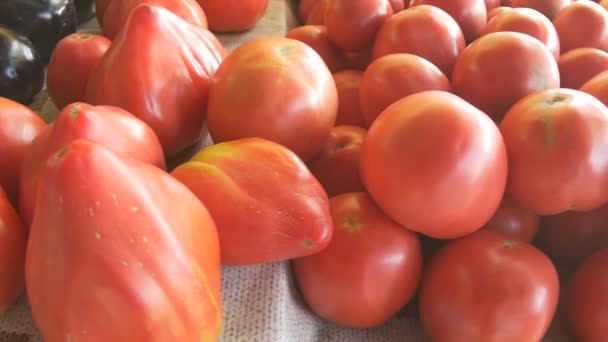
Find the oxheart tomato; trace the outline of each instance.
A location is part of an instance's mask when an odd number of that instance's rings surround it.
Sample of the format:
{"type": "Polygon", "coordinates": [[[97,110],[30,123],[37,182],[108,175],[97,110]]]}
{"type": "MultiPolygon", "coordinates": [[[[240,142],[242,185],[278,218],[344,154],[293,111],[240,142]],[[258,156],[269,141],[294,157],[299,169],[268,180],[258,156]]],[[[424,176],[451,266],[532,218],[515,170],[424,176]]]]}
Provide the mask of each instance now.
{"type": "Polygon", "coordinates": [[[308,161],[320,150],[336,120],[338,102],[336,86],[331,73],[319,55],[307,45],[297,40],[279,37],[257,39],[241,45],[226,58],[215,75],[209,94],[208,127],[213,141],[222,142],[249,137],[259,137],[279,143],[294,151],[303,161],[308,161]]]}
{"type": "Polygon", "coordinates": [[[18,199],[20,176],[21,169],[26,151],[33,140],[46,127],[46,123],[34,112],[30,108],[6,98],[0,97],[0,188],[3,188],[7,195],[13,205],[17,205],[18,199]]]}
{"type": "Polygon", "coordinates": [[[275,262],[313,254],[325,248],[330,241],[333,231],[327,194],[302,161],[292,152],[283,146],[269,141],[257,138],[246,138],[210,146],[202,150],[188,162],[176,168],[171,174],[189,188],[207,207],[217,226],[221,247],[221,260],[224,265],[246,265],[275,262]]]}
{"type": "Polygon", "coordinates": [[[325,14],[325,24],[327,28],[330,39],[340,48],[347,50],[360,50],[366,47],[372,43],[378,31],[382,25],[393,13],[392,7],[388,0],[360,0],[356,1],[348,0],[329,0],[325,14]]]}
{"type": "Polygon", "coordinates": [[[237,32],[246,30],[254,26],[263,16],[268,8],[269,0],[197,0],[207,16],[208,20],[209,29],[215,32],[237,32]]]}
{"type": "Polygon", "coordinates": [[[570,330],[576,341],[585,342],[590,342],[601,341],[608,336],[608,326],[605,321],[606,319],[606,309],[608,306],[608,273],[606,270],[608,263],[608,249],[603,249],[587,259],[574,274],[568,285],[566,301],[566,314],[567,320],[570,330]]]}
{"type": "Polygon", "coordinates": [[[363,71],[371,64],[373,57],[372,45],[370,46],[358,51],[341,50],[342,54],[342,58],[344,62],[344,67],[356,70],[363,71]]]}
{"type": "Polygon", "coordinates": [[[581,86],[580,90],[589,94],[590,94],[599,100],[605,105],[608,106],[608,70],[600,73],[591,79],[581,86]]]}
{"type": "Polygon", "coordinates": [[[370,128],[361,150],[361,172],[364,185],[381,208],[401,225],[431,237],[447,239],[463,236],[480,229],[492,216],[501,202],[507,177],[507,158],[504,144],[498,129],[488,116],[457,96],[443,91],[424,91],[404,98],[389,106],[376,120],[370,128]]]}
{"type": "Polygon", "coordinates": [[[60,112],[55,121],[44,129],[32,142],[25,153],[21,170],[20,197],[20,213],[28,227],[28,229],[33,220],[36,202],[37,190],[42,172],[49,157],[53,155],[64,146],[77,139],[85,139],[102,144],[117,154],[126,157],[134,158],[161,168],[165,166],[162,148],[158,139],[150,127],[129,113],[119,108],[106,106],[94,107],[84,103],[75,103],[66,107],[60,112]]]}
{"type": "Polygon", "coordinates": [[[34,319],[44,339],[49,342],[86,340],[92,342],[115,341],[217,341],[222,329],[219,244],[214,222],[202,203],[183,185],[159,168],[132,159],[122,158],[100,145],[89,141],[76,140],[50,157],[40,183],[36,212],[29,239],[26,260],[26,287],[34,319]]]}
{"type": "Polygon", "coordinates": [[[303,258],[297,259],[292,262],[295,275],[305,301],[319,316],[342,325],[361,328],[378,326],[386,321],[411,300],[417,289],[422,272],[422,253],[419,239],[416,234],[397,224],[384,214],[366,193],[360,192],[340,195],[331,199],[330,203],[332,219],[336,228],[331,242],[327,248],[317,254],[303,258]]]}
{"type": "Polygon", "coordinates": [[[381,28],[377,35],[373,49],[373,55],[374,59],[390,54],[399,53],[408,53],[420,56],[434,64],[446,75],[450,76],[457,58],[465,47],[465,40],[461,29],[456,21],[444,11],[434,6],[426,5],[422,5],[409,8],[389,18],[381,28]]]}
{"type": "Polygon", "coordinates": [[[591,1],[575,1],[566,7],[554,18],[553,23],[558,33],[562,53],[581,47],[592,47],[608,51],[608,11],[598,4],[591,1]]]}
{"type": "Polygon", "coordinates": [[[338,97],[338,110],[335,125],[347,125],[364,126],[363,114],[361,112],[360,99],[359,99],[361,80],[363,76],[363,72],[356,70],[344,70],[333,74],[334,81],[336,85],[338,97]]]}
{"type": "Polygon", "coordinates": [[[524,207],[515,201],[509,196],[505,195],[499,207],[492,217],[489,222],[484,225],[483,230],[488,230],[500,233],[511,239],[528,243],[532,243],[537,235],[539,228],[539,216],[529,209],[524,207]]]}
{"type": "Polygon", "coordinates": [[[547,330],[556,311],[559,291],[559,279],[555,268],[548,257],[530,244],[507,239],[501,234],[484,231],[450,242],[434,255],[426,269],[420,292],[420,317],[424,330],[433,341],[482,341],[486,342],[511,341],[541,341],[547,330]]]}
{"type": "Polygon", "coordinates": [[[343,193],[365,191],[360,175],[360,158],[361,146],[367,133],[366,129],[360,127],[344,125],[334,127],[330,133],[329,137],[320,153],[309,163],[310,170],[319,181],[327,193],[330,198],[343,193]]]}
{"type": "Polygon", "coordinates": [[[578,48],[569,51],[561,56],[558,63],[560,74],[561,87],[564,88],[578,89],[584,85],[589,80],[604,71],[608,71],[608,53],[595,48],[578,48]]]}
{"type": "Polygon", "coordinates": [[[560,82],[558,64],[548,48],[537,39],[525,34],[517,32],[495,32],[483,36],[468,46],[458,59],[452,77],[452,85],[454,92],[490,116],[496,121],[500,121],[512,105],[522,98],[529,94],[546,89],[559,88],[560,82]]]}
{"type": "Polygon", "coordinates": [[[333,73],[337,72],[343,69],[344,62],[342,58],[340,49],[335,46],[329,39],[326,26],[321,25],[305,25],[294,28],[285,36],[288,38],[300,41],[306,44],[318,53],[325,63],[329,70],[333,73]]]}
{"type": "Polygon", "coordinates": [[[370,126],[381,113],[391,104],[402,98],[415,93],[428,90],[451,91],[449,79],[434,65],[424,58],[410,54],[391,54],[376,59],[365,71],[360,88],[360,103],[366,127],[370,126]]]}
{"type": "Polygon", "coordinates": [[[548,19],[553,20],[561,11],[563,9],[575,1],[573,0],[510,0],[510,6],[515,7],[520,7],[531,8],[545,15],[548,19]]]}
{"type": "Polygon", "coordinates": [[[140,5],[132,12],[123,29],[95,69],[88,83],[85,102],[96,105],[108,105],[123,108],[147,123],[154,130],[161,142],[166,155],[171,157],[202,139],[210,82],[225,54],[223,47],[214,35],[202,27],[190,24],[162,7],[146,5],[140,5]]]}
{"type": "Polygon", "coordinates": [[[435,6],[443,10],[451,16],[459,25],[463,32],[466,41],[471,42],[481,35],[482,31],[486,25],[487,19],[487,10],[485,0],[412,0],[410,3],[410,7],[416,6],[424,4],[435,6]]]}
{"type": "Polygon", "coordinates": [[[178,1],[172,0],[120,0],[118,1],[112,1],[105,10],[102,24],[103,34],[110,39],[114,39],[118,33],[124,26],[131,12],[139,5],[145,4],[162,7],[170,11],[189,23],[206,28],[207,28],[207,19],[205,14],[196,0],[182,0],[178,1]]]}
{"type": "Polygon", "coordinates": [[[5,312],[17,299],[23,293],[25,283],[24,270],[27,239],[26,231],[17,213],[11,204],[5,192],[0,188],[0,266],[3,271],[0,274],[0,314],[5,312]]]}
{"type": "Polygon", "coordinates": [[[54,50],[47,68],[47,78],[46,82],[49,96],[57,108],[61,109],[70,104],[76,102],[84,101],[87,85],[91,75],[94,69],[107,51],[111,45],[111,41],[104,36],[87,33],[74,33],[61,40],[57,45],[54,50]]]}

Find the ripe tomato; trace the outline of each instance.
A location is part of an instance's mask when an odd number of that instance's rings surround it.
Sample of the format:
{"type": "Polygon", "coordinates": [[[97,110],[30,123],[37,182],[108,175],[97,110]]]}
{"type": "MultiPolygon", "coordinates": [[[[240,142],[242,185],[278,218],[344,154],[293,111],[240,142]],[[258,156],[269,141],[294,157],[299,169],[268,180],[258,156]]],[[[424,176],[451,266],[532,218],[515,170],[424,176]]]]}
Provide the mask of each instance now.
{"type": "Polygon", "coordinates": [[[427,268],[422,282],[420,294],[420,318],[425,331],[435,342],[462,341],[540,341],[545,334],[556,311],[559,292],[559,281],[557,273],[549,258],[530,244],[507,239],[499,233],[483,231],[449,243],[435,254],[427,268]]]}
{"type": "Polygon", "coordinates": [[[316,6],[318,2],[322,1],[320,0],[300,0],[298,6],[298,16],[299,18],[302,23],[306,22],[306,21],[314,6],[316,6]]]}
{"type": "Polygon", "coordinates": [[[365,126],[361,109],[359,97],[361,80],[363,76],[363,72],[356,70],[345,70],[334,74],[333,76],[338,92],[338,110],[335,125],[351,125],[363,127],[365,126]]]}
{"type": "Polygon", "coordinates": [[[444,11],[436,7],[428,5],[420,5],[405,10],[389,18],[381,28],[376,38],[373,49],[373,55],[374,59],[390,54],[399,53],[408,53],[420,56],[435,64],[449,78],[457,58],[466,46],[462,31],[455,20],[444,11]]]}
{"type": "Polygon", "coordinates": [[[335,229],[334,235],[328,247],[319,253],[311,256],[294,260],[293,267],[298,284],[307,303],[319,316],[342,325],[363,328],[381,325],[409,302],[415,294],[422,272],[422,253],[419,239],[416,234],[400,226],[385,215],[366,193],[348,193],[330,199],[330,207],[335,229]]]}
{"type": "Polygon", "coordinates": [[[571,4],[574,0],[514,0],[510,0],[510,6],[515,7],[525,7],[534,9],[545,15],[548,19],[552,20],[559,14],[562,9],[571,4]]]}
{"type": "Polygon", "coordinates": [[[410,0],[389,0],[393,10],[393,13],[397,13],[403,10],[407,7],[405,3],[406,2],[410,0]]]}
{"type": "Polygon", "coordinates": [[[59,42],[54,50],[49,63],[47,71],[47,87],[49,95],[56,107],[60,110],[71,103],[83,101],[85,97],[86,87],[93,70],[111,45],[111,41],[104,36],[86,33],[75,33],[66,37],[59,42]]]}
{"type": "Polygon", "coordinates": [[[599,100],[607,106],[608,106],[608,70],[597,75],[591,79],[581,86],[580,90],[589,94],[590,94],[599,100]]]}
{"type": "Polygon", "coordinates": [[[339,47],[346,50],[360,50],[371,44],[381,26],[393,13],[391,4],[386,0],[360,0],[356,1],[348,0],[329,0],[325,16],[325,21],[330,39],[339,47]]]}
{"type": "Polygon", "coordinates": [[[325,15],[329,0],[320,0],[314,5],[305,21],[305,25],[325,25],[325,15]]]}
{"type": "Polygon", "coordinates": [[[337,91],[332,75],[319,55],[311,48],[302,42],[287,38],[274,37],[257,39],[240,46],[224,60],[214,77],[210,90],[208,112],[208,128],[214,142],[223,142],[248,137],[259,137],[279,143],[291,149],[301,158],[306,161],[320,151],[335,122],[337,111],[337,91]]]}
{"type": "Polygon", "coordinates": [[[356,51],[352,51],[342,50],[342,60],[343,58],[345,68],[349,68],[357,70],[364,71],[369,65],[372,61],[372,51],[371,46],[362,50],[356,51]]]}
{"type": "Polygon", "coordinates": [[[499,11],[492,20],[489,20],[487,25],[484,30],[484,35],[491,33],[505,31],[518,32],[526,34],[538,39],[551,51],[556,60],[559,60],[560,52],[559,39],[556,31],[551,21],[539,12],[529,8],[515,8],[507,11],[499,11]]]}
{"type": "Polygon", "coordinates": [[[361,107],[365,121],[366,127],[370,126],[381,113],[391,104],[402,98],[415,93],[428,90],[435,90],[450,91],[451,87],[448,78],[435,65],[423,58],[412,54],[390,54],[377,59],[366,69],[361,83],[360,94],[361,107]]]}
{"type": "Polygon", "coordinates": [[[106,9],[109,5],[112,0],[95,0],[95,11],[97,19],[100,24],[103,22],[103,17],[106,9]]]}
{"type": "Polygon", "coordinates": [[[269,0],[197,0],[207,17],[209,29],[215,32],[238,32],[247,30],[254,26],[263,16],[268,8],[269,0]]]}
{"type": "Polygon", "coordinates": [[[326,27],[321,25],[306,25],[297,27],[290,31],[286,36],[288,38],[298,40],[306,44],[318,53],[332,73],[336,72],[344,68],[340,50],[329,40],[326,27]]]}
{"type": "Polygon", "coordinates": [[[492,18],[501,13],[512,9],[511,7],[501,6],[488,11],[487,16],[487,21],[490,22],[492,18]]]}
{"type": "Polygon", "coordinates": [[[485,35],[468,46],[458,59],[452,78],[452,85],[454,92],[487,114],[495,120],[500,121],[509,108],[516,102],[525,96],[540,90],[555,88],[559,88],[559,72],[557,63],[548,48],[538,40],[528,35],[516,32],[497,32],[485,35]]]}
{"type": "Polygon", "coordinates": [[[412,7],[424,4],[435,6],[443,10],[451,16],[459,25],[467,42],[471,42],[481,35],[482,31],[486,24],[487,20],[487,11],[485,3],[485,0],[412,0],[410,3],[410,7],[412,7]]]}
{"type": "Polygon", "coordinates": [[[595,48],[577,48],[567,52],[560,57],[558,64],[560,72],[561,87],[564,88],[578,89],[588,81],[600,73],[604,71],[608,70],[608,53],[595,48]]]}
{"type": "Polygon", "coordinates": [[[457,96],[443,91],[426,91],[411,95],[392,104],[377,118],[370,128],[361,149],[361,171],[364,184],[377,203],[386,213],[403,226],[435,238],[455,238],[474,232],[487,223],[498,207],[504,192],[507,174],[507,162],[506,151],[499,130],[489,117],[457,96]]]}
{"type": "Polygon", "coordinates": [[[557,214],[570,210],[591,210],[603,205],[608,199],[608,190],[606,186],[608,169],[608,108],[592,96],[580,91],[568,89],[551,89],[532,94],[517,102],[509,111],[500,126],[507,149],[509,161],[509,179],[508,190],[515,200],[541,215],[557,214]]]}
{"type": "Polygon", "coordinates": [[[606,270],[608,263],[608,248],[600,251],[594,254],[584,262],[580,268],[576,271],[569,283],[566,300],[566,312],[569,329],[576,339],[576,341],[586,342],[603,341],[608,335],[608,326],[606,323],[606,308],[608,308],[608,273],[606,270]]]}
{"type": "Polygon", "coordinates": [[[486,8],[488,12],[493,9],[501,6],[501,0],[485,0],[485,2],[486,8]]]}
{"type": "Polygon", "coordinates": [[[558,33],[562,54],[573,49],[584,47],[594,47],[606,51],[608,50],[608,11],[598,4],[591,1],[576,1],[564,8],[555,18],[553,23],[558,33]]]}
{"type": "Polygon", "coordinates": [[[539,228],[539,217],[533,212],[515,201],[510,196],[505,195],[499,207],[490,220],[482,229],[501,233],[508,238],[523,242],[530,243],[535,239],[539,228]]]}
{"type": "Polygon", "coordinates": [[[360,158],[361,146],[367,133],[366,129],[355,126],[336,126],[332,130],[322,150],[309,164],[310,169],[314,176],[319,180],[329,197],[333,197],[339,194],[353,192],[365,191],[360,175],[360,158]]]}
{"type": "Polygon", "coordinates": [[[27,235],[22,222],[10,202],[1,186],[0,189],[0,267],[2,271],[0,274],[0,314],[5,313],[8,308],[12,305],[23,292],[24,288],[24,280],[25,259],[27,240],[27,235]]]}

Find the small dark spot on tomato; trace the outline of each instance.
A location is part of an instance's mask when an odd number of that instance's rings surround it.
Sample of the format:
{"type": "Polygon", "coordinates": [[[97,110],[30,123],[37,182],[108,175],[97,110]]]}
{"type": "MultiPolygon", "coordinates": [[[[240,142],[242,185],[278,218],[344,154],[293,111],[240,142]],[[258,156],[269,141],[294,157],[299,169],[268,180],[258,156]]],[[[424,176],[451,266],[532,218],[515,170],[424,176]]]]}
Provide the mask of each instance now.
{"type": "Polygon", "coordinates": [[[76,38],[80,40],[87,40],[91,38],[91,35],[89,34],[81,34],[76,37],[76,38]]]}
{"type": "Polygon", "coordinates": [[[560,95],[555,95],[554,97],[549,100],[546,101],[547,104],[552,105],[556,103],[565,101],[567,98],[566,96],[560,95]]]}
{"type": "Polygon", "coordinates": [[[339,144],[335,146],[333,150],[335,152],[342,150],[347,146],[344,144],[339,144]]]}
{"type": "Polygon", "coordinates": [[[80,113],[81,106],[79,105],[74,105],[70,111],[70,117],[73,119],[77,119],[80,113]]]}
{"type": "Polygon", "coordinates": [[[313,243],[312,240],[308,239],[307,239],[303,241],[303,246],[306,248],[311,248],[313,247],[313,243]]]}
{"type": "Polygon", "coordinates": [[[507,248],[515,248],[519,246],[519,243],[515,241],[511,240],[504,240],[503,242],[503,246],[507,248]]]}
{"type": "Polygon", "coordinates": [[[352,216],[348,216],[346,219],[345,227],[351,232],[360,231],[362,228],[362,226],[360,222],[356,218],[352,216]]]}
{"type": "Polygon", "coordinates": [[[286,45],[279,48],[279,51],[282,56],[287,59],[289,58],[291,54],[294,49],[294,46],[290,45],[286,45]]]}
{"type": "Polygon", "coordinates": [[[70,150],[68,146],[65,146],[56,153],[55,158],[59,160],[60,159],[64,157],[69,151],[70,150]]]}

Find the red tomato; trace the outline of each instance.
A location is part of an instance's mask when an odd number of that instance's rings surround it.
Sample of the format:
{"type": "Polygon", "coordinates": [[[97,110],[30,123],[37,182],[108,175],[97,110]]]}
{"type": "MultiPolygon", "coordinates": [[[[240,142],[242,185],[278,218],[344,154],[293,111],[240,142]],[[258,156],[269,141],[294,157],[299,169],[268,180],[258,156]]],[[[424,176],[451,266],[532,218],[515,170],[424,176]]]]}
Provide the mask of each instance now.
{"type": "Polygon", "coordinates": [[[493,9],[501,6],[501,0],[485,0],[485,2],[486,8],[488,12],[493,9]]]}
{"type": "Polygon", "coordinates": [[[334,125],[337,113],[337,91],[332,75],[319,55],[311,48],[302,42],[287,38],[273,37],[257,39],[240,46],[227,57],[215,75],[209,94],[208,128],[214,142],[223,142],[248,137],[259,137],[279,143],[289,148],[306,162],[320,151],[334,125]]]}
{"type": "Polygon", "coordinates": [[[484,231],[449,243],[434,256],[427,268],[422,282],[420,296],[420,318],[425,331],[433,341],[440,342],[447,341],[541,341],[547,330],[556,311],[559,292],[559,281],[557,272],[548,257],[529,244],[506,239],[502,234],[484,231]]]}
{"type": "Polygon", "coordinates": [[[488,11],[487,16],[487,21],[489,22],[497,15],[501,13],[512,9],[511,7],[501,6],[488,11]]]}
{"type": "Polygon", "coordinates": [[[269,0],[197,0],[207,17],[209,29],[215,32],[237,32],[244,31],[251,28],[256,25],[259,20],[263,17],[268,7],[269,0]]]}
{"type": "Polygon", "coordinates": [[[608,264],[608,249],[603,249],[586,260],[576,272],[570,282],[567,290],[566,305],[566,312],[569,329],[578,342],[588,342],[603,341],[608,335],[608,326],[606,323],[606,311],[608,307],[608,273],[605,268],[608,264]]]}
{"type": "Polygon", "coordinates": [[[325,21],[330,39],[340,48],[348,50],[359,50],[365,48],[373,42],[377,32],[385,21],[393,14],[392,5],[386,0],[360,0],[356,1],[348,0],[329,0],[325,16],[325,21]]]}
{"type": "Polygon", "coordinates": [[[305,25],[325,25],[325,15],[329,0],[320,0],[313,6],[308,16],[305,21],[305,25]]]}
{"type": "Polygon", "coordinates": [[[343,58],[345,68],[349,68],[361,71],[367,70],[366,69],[372,61],[372,50],[371,46],[359,51],[352,51],[342,50],[342,60],[343,58]]]}
{"type": "Polygon", "coordinates": [[[510,7],[525,7],[534,9],[545,15],[548,19],[553,20],[560,12],[564,8],[574,2],[574,0],[510,0],[510,7]]]}
{"type": "Polygon", "coordinates": [[[26,287],[34,319],[45,341],[87,340],[91,342],[114,341],[217,341],[222,330],[222,300],[220,292],[220,261],[218,237],[213,220],[203,205],[186,187],[162,170],[139,161],[120,157],[98,144],[83,140],[76,140],[52,156],[41,179],[35,219],[30,234],[26,259],[26,287]]]}
{"type": "Polygon", "coordinates": [[[286,36],[288,38],[298,40],[306,44],[318,53],[332,73],[342,70],[344,62],[342,60],[341,52],[329,39],[326,27],[321,25],[306,25],[297,27],[290,31],[286,36]]]}
{"type": "Polygon", "coordinates": [[[103,22],[103,17],[106,9],[109,5],[112,0],[95,0],[95,11],[98,22],[101,23],[103,22]]]}
{"type": "Polygon", "coordinates": [[[579,89],[584,84],[591,79],[602,72],[608,70],[608,53],[595,48],[577,48],[567,52],[560,57],[558,64],[560,72],[561,86],[563,88],[579,89]]]}
{"type": "Polygon", "coordinates": [[[435,238],[455,238],[474,232],[487,223],[498,207],[503,196],[507,175],[507,162],[506,151],[499,130],[489,117],[457,96],[443,91],[426,91],[411,95],[396,102],[385,110],[372,125],[362,146],[361,155],[361,173],[364,184],[369,192],[383,210],[401,225],[435,238]]]}
{"type": "Polygon", "coordinates": [[[538,39],[551,51],[556,60],[559,60],[560,52],[559,39],[556,31],[551,21],[539,12],[529,8],[515,8],[506,11],[502,10],[495,14],[494,18],[490,20],[484,30],[484,35],[491,33],[505,31],[518,32],[526,34],[538,39]]]}
{"type": "Polygon", "coordinates": [[[407,9],[393,16],[387,20],[378,33],[373,50],[374,59],[390,54],[399,53],[408,53],[420,56],[435,64],[444,74],[450,76],[457,58],[466,46],[463,34],[456,21],[444,11],[436,7],[427,5],[422,5],[407,9]]]}
{"type": "Polygon", "coordinates": [[[435,6],[442,9],[452,17],[459,25],[467,42],[471,42],[481,35],[482,31],[486,24],[487,20],[487,11],[485,3],[485,0],[412,0],[410,3],[410,7],[412,7],[424,4],[435,6]]]}
{"type": "Polygon", "coordinates": [[[74,33],[64,38],[58,43],[53,52],[47,70],[47,87],[49,95],[58,109],[62,109],[69,104],[84,101],[87,84],[94,69],[111,45],[111,41],[104,36],[86,33],[74,33]]]}
{"type": "Polygon", "coordinates": [[[333,77],[337,88],[338,100],[338,110],[335,125],[351,125],[365,127],[359,99],[359,91],[363,72],[356,70],[345,70],[334,74],[333,77]]]}
{"type": "Polygon", "coordinates": [[[608,106],[608,70],[597,75],[591,79],[581,86],[580,90],[587,93],[592,95],[599,100],[605,105],[608,106]]]}
{"type": "Polygon", "coordinates": [[[298,16],[300,20],[303,24],[307,19],[312,10],[321,0],[300,0],[298,6],[298,16]]]}
{"type": "Polygon", "coordinates": [[[293,261],[294,273],[305,300],[315,313],[327,320],[346,326],[364,328],[381,325],[394,315],[411,300],[415,293],[422,273],[422,253],[419,239],[416,234],[398,225],[384,214],[365,192],[343,194],[330,200],[332,218],[336,229],[330,245],[320,253],[293,261]]]}
{"type": "Polygon", "coordinates": [[[4,189],[9,199],[14,206],[18,203],[18,198],[21,168],[23,164],[24,155],[27,149],[36,136],[46,127],[46,123],[34,112],[26,106],[3,97],[0,97],[0,188],[4,189]]]}
{"type": "Polygon", "coordinates": [[[405,2],[410,0],[389,0],[390,3],[393,10],[393,13],[397,13],[405,9],[406,7],[406,6],[405,2]]]}
{"type": "Polygon", "coordinates": [[[361,81],[360,94],[361,107],[365,121],[366,126],[369,127],[381,113],[391,104],[402,98],[415,93],[428,90],[435,90],[450,91],[451,87],[448,79],[435,65],[423,58],[412,54],[390,54],[375,60],[366,70],[361,81]]]}
{"type": "Polygon", "coordinates": [[[516,32],[496,32],[483,36],[468,46],[458,59],[452,78],[452,85],[454,92],[487,114],[495,120],[499,122],[512,105],[525,96],[537,91],[559,87],[559,72],[557,63],[548,48],[538,40],[528,35],[516,32]]]}
{"type": "Polygon", "coordinates": [[[551,89],[532,94],[519,101],[509,110],[500,126],[507,148],[509,160],[509,179],[508,190],[515,200],[541,215],[550,215],[572,210],[584,211],[594,209],[604,204],[608,199],[608,191],[606,184],[608,171],[608,108],[595,98],[583,92],[569,89],[551,89]]]}
{"type": "Polygon", "coordinates": [[[340,194],[351,192],[365,191],[360,175],[360,158],[361,146],[367,133],[366,129],[355,126],[337,126],[332,129],[329,137],[320,153],[309,163],[310,170],[323,186],[330,198],[340,194]]]}
{"type": "Polygon", "coordinates": [[[537,245],[551,257],[559,267],[570,268],[576,267],[588,257],[603,248],[608,248],[608,204],[594,210],[582,212],[583,211],[569,211],[561,214],[541,217],[540,228],[537,239],[537,245]]]}
{"type": "Polygon", "coordinates": [[[4,191],[0,188],[0,220],[1,224],[0,235],[0,267],[2,271],[0,274],[0,314],[5,313],[7,309],[11,306],[24,291],[24,281],[25,257],[27,241],[26,231],[17,213],[10,203],[4,191]]]}
{"type": "Polygon", "coordinates": [[[532,211],[522,206],[507,195],[503,199],[500,206],[494,214],[491,219],[482,229],[498,232],[504,235],[508,238],[528,243],[532,243],[536,237],[539,227],[539,217],[532,211]]]}
{"type": "Polygon", "coordinates": [[[564,8],[554,19],[553,23],[558,33],[562,54],[571,50],[582,47],[592,47],[607,51],[608,49],[608,11],[598,4],[591,1],[576,1],[564,8]]]}

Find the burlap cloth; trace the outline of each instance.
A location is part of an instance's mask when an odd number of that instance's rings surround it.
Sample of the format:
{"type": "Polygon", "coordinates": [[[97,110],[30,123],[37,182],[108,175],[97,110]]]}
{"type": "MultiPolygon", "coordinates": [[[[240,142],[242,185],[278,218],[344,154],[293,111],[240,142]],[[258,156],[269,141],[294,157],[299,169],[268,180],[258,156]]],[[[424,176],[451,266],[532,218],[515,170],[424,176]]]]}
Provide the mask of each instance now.
{"type": "MultiPolygon", "coordinates": [[[[376,329],[359,330],[340,327],[323,321],[308,310],[302,300],[292,275],[288,262],[246,267],[223,267],[222,281],[224,306],[225,330],[222,341],[231,342],[398,342],[412,342],[425,341],[422,331],[414,317],[415,305],[411,305],[383,326],[376,329]]],[[[228,52],[241,44],[257,37],[272,36],[284,36],[292,28],[299,24],[295,15],[295,5],[287,0],[271,0],[267,13],[254,29],[242,34],[224,34],[218,36],[228,52]]],[[[0,320],[0,342],[37,342],[42,340],[32,319],[25,295],[0,320]]],[[[51,120],[58,112],[43,90],[33,105],[47,121],[51,120]]],[[[554,327],[545,341],[556,342],[567,341],[554,327]]],[[[99,32],[96,20],[92,20],[81,28],[82,31],[99,32]]],[[[170,342],[195,342],[193,341],[166,341],[170,342]]],[[[92,307],[85,310],[96,310],[92,307]]]]}

